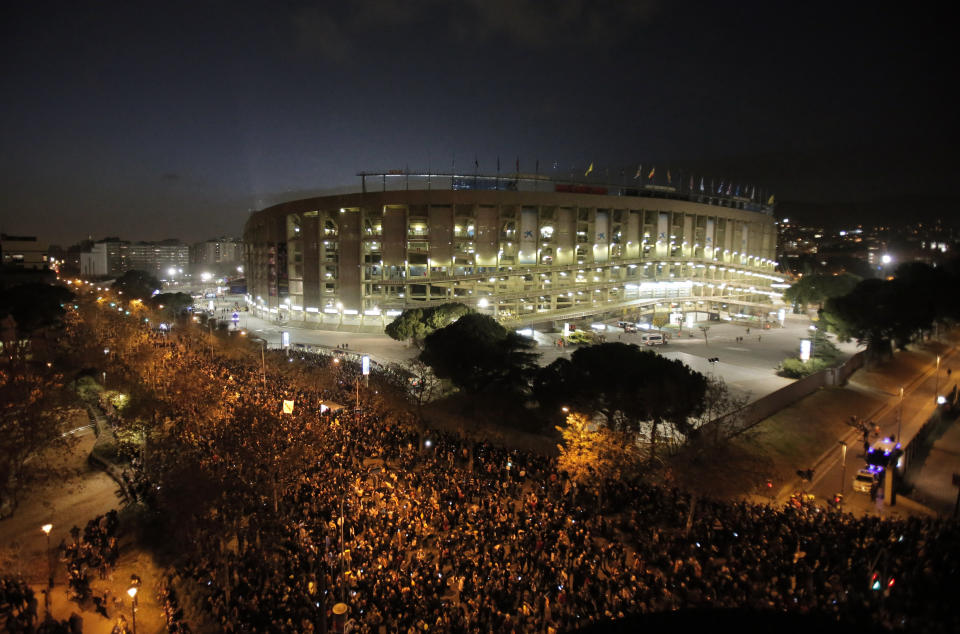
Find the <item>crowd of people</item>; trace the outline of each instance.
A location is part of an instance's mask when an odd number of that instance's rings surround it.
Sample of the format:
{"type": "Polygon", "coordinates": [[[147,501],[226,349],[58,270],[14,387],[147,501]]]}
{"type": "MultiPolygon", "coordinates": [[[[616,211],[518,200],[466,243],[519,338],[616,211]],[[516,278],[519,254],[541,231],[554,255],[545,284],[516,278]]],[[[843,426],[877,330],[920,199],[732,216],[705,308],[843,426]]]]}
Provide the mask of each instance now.
{"type": "Polygon", "coordinates": [[[37,595],[22,576],[0,576],[0,631],[11,634],[82,634],[82,617],[75,613],[65,620],[58,620],[52,617],[48,609],[43,620],[39,620],[37,595]]]}
{"type": "Polygon", "coordinates": [[[119,548],[117,532],[119,521],[117,511],[112,510],[107,513],[91,519],[82,531],[76,526],[71,529],[72,542],[63,540],[59,546],[60,558],[65,566],[70,591],[78,602],[83,603],[89,599],[94,601],[98,611],[107,617],[107,603],[108,597],[94,596],[90,583],[93,570],[102,581],[110,576],[119,556],[119,548]]]}
{"type": "MultiPolygon", "coordinates": [[[[920,632],[960,632],[960,619],[951,606],[960,560],[960,531],[954,521],[929,519],[881,520],[807,507],[794,508],[713,501],[694,502],[685,492],[641,481],[606,480],[601,496],[569,479],[552,458],[422,428],[370,405],[355,411],[324,411],[328,402],[353,402],[355,383],[341,378],[321,387],[292,383],[252,362],[221,357],[187,337],[164,349],[168,387],[177,372],[184,391],[167,394],[167,420],[184,452],[201,456],[202,468],[233,474],[252,489],[208,515],[223,521],[193,524],[189,549],[178,563],[170,584],[191,598],[217,631],[308,632],[328,628],[338,602],[348,605],[346,630],[356,632],[472,631],[559,632],[634,615],[694,608],[748,607],[756,610],[833,615],[840,622],[880,624],[920,632]],[[262,444],[283,456],[302,439],[307,428],[316,458],[280,475],[280,462],[240,463],[264,455],[262,444]],[[249,432],[239,441],[252,445],[243,451],[218,444],[223,425],[239,425],[249,432]],[[292,412],[282,413],[284,400],[296,403],[292,412]],[[277,429],[270,439],[256,431],[263,429],[277,429]]],[[[311,365],[325,365],[325,358],[311,358],[311,365]]]]}

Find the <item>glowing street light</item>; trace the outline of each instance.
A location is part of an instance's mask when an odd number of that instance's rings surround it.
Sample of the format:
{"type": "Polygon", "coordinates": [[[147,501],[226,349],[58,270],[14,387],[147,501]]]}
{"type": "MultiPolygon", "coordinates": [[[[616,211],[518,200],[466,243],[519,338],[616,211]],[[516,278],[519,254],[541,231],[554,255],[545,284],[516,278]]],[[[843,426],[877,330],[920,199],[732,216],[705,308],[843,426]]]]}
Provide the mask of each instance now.
{"type": "MultiPolygon", "coordinates": [[[[54,577],[52,559],[50,549],[50,533],[53,527],[52,523],[48,523],[41,526],[41,530],[45,534],[47,547],[48,569],[48,585],[51,589],[54,585],[54,577]]],[[[49,591],[47,594],[47,605],[49,605],[49,591]]]]}
{"type": "Polygon", "coordinates": [[[132,586],[127,590],[127,594],[131,597],[132,601],[132,624],[133,634],[136,634],[137,629],[136,624],[137,598],[138,590],[137,586],[132,586]]]}
{"type": "Polygon", "coordinates": [[[935,395],[939,400],[939,372],[941,359],[941,355],[937,355],[936,362],[936,372],[935,391],[935,395]]]}

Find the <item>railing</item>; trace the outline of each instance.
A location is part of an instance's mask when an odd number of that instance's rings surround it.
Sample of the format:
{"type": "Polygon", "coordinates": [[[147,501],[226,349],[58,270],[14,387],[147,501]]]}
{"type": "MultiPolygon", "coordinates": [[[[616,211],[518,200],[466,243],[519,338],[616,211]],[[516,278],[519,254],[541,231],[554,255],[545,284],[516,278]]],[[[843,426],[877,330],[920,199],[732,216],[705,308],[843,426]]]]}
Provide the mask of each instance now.
{"type": "Polygon", "coordinates": [[[718,189],[717,180],[712,178],[708,186],[705,176],[691,181],[691,173],[678,173],[676,179],[667,179],[668,170],[661,170],[660,176],[639,174],[631,178],[624,169],[612,178],[608,172],[590,179],[589,173],[580,176],[576,173],[560,174],[553,170],[548,174],[516,172],[493,173],[473,173],[411,172],[407,170],[393,170],[386,172],[358,172],[361,179],[361,191],[438,190],[525,191],[600,195],[624,197],[642,197],[685,200],[706,204],[756,212],[772,215],[774,207],[770,202],[772,195],[766,191],[742,184],[734,186],[722,180],[718,189]]]}

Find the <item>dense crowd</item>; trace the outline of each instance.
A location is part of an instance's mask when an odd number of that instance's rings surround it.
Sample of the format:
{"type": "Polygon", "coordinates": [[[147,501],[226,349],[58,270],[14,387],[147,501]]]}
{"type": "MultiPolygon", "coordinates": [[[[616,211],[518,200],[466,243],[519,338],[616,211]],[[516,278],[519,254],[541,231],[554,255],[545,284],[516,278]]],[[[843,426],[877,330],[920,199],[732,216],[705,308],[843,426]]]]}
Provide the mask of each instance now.
{"type": "MultiPolygon", "coordinates": [[[[374,408],[321,413],[321,403],[352,401],[354,384],[341,380],[326,389],[294,386],[278,376],[265,376],[260,365],[217,357],[186,339],[166,349],[171,366],[188,373],[194,390],[209,390],[209,398],[175,401],[171,426],[208,467],[244,469],[262,494],[244,497],[232,536],[198,526],[171,582],[198,602],[217,631],[308,632],[327,627],[335,603],[349,605],[347,631],[559,632],[630,615],[708,607],[834,615],[838,621],[880,624],[920,632],[960,632],[960,621],[949,600],[959,590],[960,530],[954,521],[915,519],[892,522],[806,507],[783,507],[702,501],[692,510],[689,495],[674,489],[641,482],[605,481],[601,494],[580,487],[558,470],[554,459],[436,432],[427,432],[374,408]],[[217,415],[237,422],[252,412],[290,431],[289,444],[299,439],[294,430],[312,426],[314,447],[322,458],[280,485],[267,472],[251,473],[202,429],[217,415]],[[281,415],[282,401],[296,403],[293,414],[281,415]]],[[[264,440],[251,432],[243,442],[256,445],[264,440]]]]}
{"type": "Polygon", "coordinates": [[[45,618],[38,621],[38,600],[34,591],[21,576],[0,576],[0,631],[11,634],[82,634],[82,618],[74,612],[67,620],[56,620],[47,612],[45,618]]]}
{"type": "Polygon", "coordinates": [[[90,520],[82,531],[76,526],[71,529],[71,542],[62,541],[59,547],[61,560],[65,565],[69,588],[74,598],[81,604],[91,598],[100,612],[106,615],[108,597],[94,596],[90,584],[92,571],[96,573],[101,580],[107,579],[116,564],[119,554],[117,530],[119,525],[118,513],[113,510],[106,514],[98,516],[90,520]]]}

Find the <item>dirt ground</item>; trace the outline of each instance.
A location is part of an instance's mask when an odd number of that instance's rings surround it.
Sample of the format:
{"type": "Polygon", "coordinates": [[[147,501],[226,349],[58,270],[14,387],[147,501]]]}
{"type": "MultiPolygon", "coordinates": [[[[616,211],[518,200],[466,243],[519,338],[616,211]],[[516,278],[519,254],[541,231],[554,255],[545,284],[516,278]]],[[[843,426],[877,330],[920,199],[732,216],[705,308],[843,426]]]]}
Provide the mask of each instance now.
{"type": "MultiPolygon", "coordinates": [[[[62,540],[70,540],[69,530],[74,526],[84,527],[90,519],[114,509],[120,510],[122,503],[117,494],[117,486],[105,473],[91,466],[87,460],[95,439],[93,431],[88,428],[74,433],[77,441],[65,458],[66,464],[76,472],[72,477],[54,484],[32,487],[22,494],[20,503],[11,516],[0,521],[0,570],[4,574],[22,575],[35,591],[40,606],[38,617],[44,619],[44,600],[41,592],[45,586],[50,564],[54,566],[54,587],[50,593],[52,617],[64,621],[74,612],[82,617],[84,634],[108,634],[119,614],[123,614],[129,625],[131,618],[131,600],[125,592],[130,585],[130,574],[137,574],[142,580],[142,591],[138,596],[137,631],[149,633],[164,632],[165,628],[156,598],[156,589],[161,573],[149,555],[133,550],[129,535],[122,535],[120,558],[110,580],[94,580],[91,584],[96,594],[102,595],[109,590],[111,598],[108,602],[108,619],[95,612],[92,605],[82,607],[67,598],[66,575],[62,561],[47,556],[47,543],[40,527],[47,523],[54,524],[49,537],[51,550],[55,551],[62,540]]],[[[79,412],[64,429],[74,429],[89,423],[85,412],[79,412]]],[[[41,456],[44,461],[53,456],[41,456]]]]}

